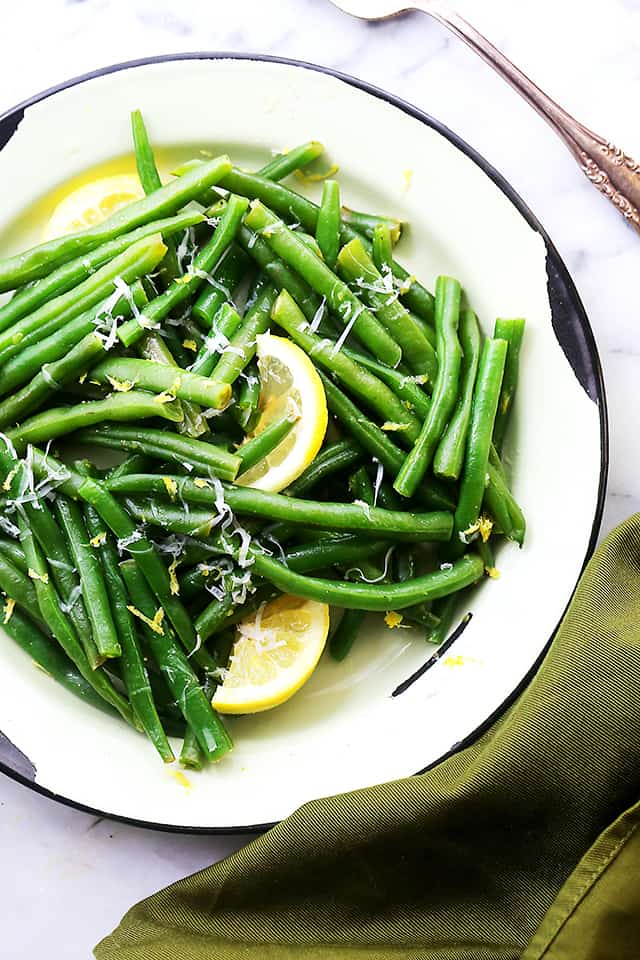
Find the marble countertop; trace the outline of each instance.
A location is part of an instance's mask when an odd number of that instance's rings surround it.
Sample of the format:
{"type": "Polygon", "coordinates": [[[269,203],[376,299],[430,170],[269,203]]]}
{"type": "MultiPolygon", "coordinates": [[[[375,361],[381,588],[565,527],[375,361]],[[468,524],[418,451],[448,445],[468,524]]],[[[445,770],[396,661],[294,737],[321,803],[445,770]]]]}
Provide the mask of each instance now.
{"type": "MultiPolygon", "coordinates": [[[[433,114],[484,154],[510,181],[543,222],[572,273],[593,326],[605,370],[611,429],[611,465],[603,533],[640,507],[640,433],[637,429],[637,385],[640,374],[640,351],[635,282],[640,265],[640,241],[581,175],[568,153],[542,120],[478,59],[437,24],[417,15],[376,27],[352,21],[321,0],[237,0],[231,5],[184,0],[178,5],[165,0],[25,0],[12,6],[0,43],[0,111],[46,87],[102,65],[162,53],[195,50],[259,52],[320,62],[388,89],[433,114]]],[[[248,839],[240,836],[222,838],[164,834],[98,819],[53,803],[5,778],[0,778],[0,900],[3,906],[3,954],[14,960],[28,960],[45,952],[53,960],[87,960],[96,941],[108,932],[130,905],[164,885],[227,855],[248,839]]],[[[541,0],[528,6],[505,0],[459,0],[455,5],[578,118],[640,158],[640,131],[636,108],[640,87],[640,0],[607,0],[606,20],[596,0],[541,0]]]]}

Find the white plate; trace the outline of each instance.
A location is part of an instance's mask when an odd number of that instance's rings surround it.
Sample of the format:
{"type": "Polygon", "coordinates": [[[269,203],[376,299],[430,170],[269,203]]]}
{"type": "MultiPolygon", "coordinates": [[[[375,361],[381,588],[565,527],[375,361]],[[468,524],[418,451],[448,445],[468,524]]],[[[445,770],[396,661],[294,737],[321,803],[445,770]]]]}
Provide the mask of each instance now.
{"type": "MultiPolygon", "coordinates": [[[[339,168],[343,195],[350,206],[397,215],[412,222],[398,255],[431,288],[438,272],[459,276],[487,331],[497,315],[527,317],[519,393],[507,452],[514,463],[514,492],[526,511],[529,527],[525,549],[505,545],[499,555],[500,580],[483,584],[472,597],[473,620],[455,644],[400,697],[389,694],[425,661],[430,652],[418,635],[373,621],[343,665],[324,658],[309,683],[288,704],[269,713],[229,721],[237,748],[218,766],[188,777],[192,787],[183,786],[140,735],[79,702],[36,669],[19,649],[5,639],[0,660],[0,759],[4,772],[66,802],[112,816],[172,829],[233,830],[276,822],[307,800],[409,775],[437,762],[470,737],[503,706],[532,670],[556,628],[593,544],[601,516],[607,461],[605,401],[599,363],[589,324],[567,271],[530,212],[493,169],[445,128],[402,102],[358,82],[304,65],[254,58],[200,55],[124,65],[70,83],[11,111],[0,125],[0,252],[4,255],[37,238],[35,221],[19,214],[67,180],[112,158],[125,157],[115,168],[131,167],[129,113],[140,107],[163,158],[191,156],[200,147],[227,152],[248,169],[264,163],[273,149],[321,139],[339,168]]],[[[51,199],[36,205],[41,217],[51,205],[51,199]]]]}

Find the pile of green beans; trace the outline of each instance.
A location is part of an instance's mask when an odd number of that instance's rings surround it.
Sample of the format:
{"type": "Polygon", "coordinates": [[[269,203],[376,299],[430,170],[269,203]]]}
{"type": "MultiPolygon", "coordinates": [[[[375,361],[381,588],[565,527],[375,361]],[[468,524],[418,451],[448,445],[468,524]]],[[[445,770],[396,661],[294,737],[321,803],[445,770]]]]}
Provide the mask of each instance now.
{"type": "Polygon", "coordinates": [[[187,161],[163,185],[143,117],[135,110],[131,118],[135,161],[144,197],[85,230],[0,259],[0,292],[14,292],[0,307],[0,585],[3,630],[38,665],[78,698],[127,723],[153,746],[162,760],[198,770],[232,750],[232,737],[211,702],[233,649],[231,627],[283,593],[343,608],[339,624],[328,641],[328,656],[343,661],[364,629],[367,612],[383,614],[390,628],[404,619],[432,643],[444,642],[461,611],[461,597],[486,575],[497,576],[494,546],[501,537],[522,546],[527,528],[502,458],[515,398],[525,321],[499,317],[489,338],[455,278],[438,276],[434,295],[395,259],[404,224],[395,219],[345,207],[337,179],[324,180],[318,204],[278,182],[319,159],[325,148],[314,140],[274,157],[255,174],[239,170],[227,156],[187,161]],[[284,450],[304,422],[305,408],[265,418],[257,338],[269,332],[286,338],[310,359],[330,415],[327,433],[314,459],[277,493],[246,485],[281,445],[284,450]]]}

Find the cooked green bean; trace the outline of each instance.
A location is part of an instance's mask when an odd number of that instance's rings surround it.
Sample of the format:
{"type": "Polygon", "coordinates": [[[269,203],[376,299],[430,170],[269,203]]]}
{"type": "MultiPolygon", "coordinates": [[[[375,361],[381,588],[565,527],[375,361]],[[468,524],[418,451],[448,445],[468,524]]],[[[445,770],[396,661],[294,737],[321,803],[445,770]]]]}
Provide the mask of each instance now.
{"type": "MultiPolygon", "coordinates": [[[[222,187],[253,199],[258,199],[284,219],[294,219],[300,223],[307,232],[315,232],[319,207],[308,199],[278,183],[274,183],[256,174],[251,174],[234,167],[229,173],[224,175],[220,182],[222,187]]],[[[432,321],[434,312],[434,297],[405,269],[394,260],[392,267],[394,276],[400,283],[400,292],[401,298],[407,307],[427,321],[432,321]]],[[[358,236],[363,240],[364,236],[343,218],[341,237],[342,243],[346,243],[358,236]]]]}
{"type": "Polygon", "coordinates": [[[204,216],[198,211],[186,211],[175,216],[149,223],[104,244],[87,253],[67,262],[35,282],[20,289],[9,302],[0,307],[0,332],[12,326],[28,314],[32,313],[46,302],[74,288],[99,268],[127,250],[138,241],[145,240],[155,235],[161,235],[166,242],[167,238],[204,221],[204,216]]]}
{"type": "MultiPolygon", "coordinates": [[[[137,351],[145,361],[151,361],[174,370],[178,369],[178,363],[167,344],[167,338],[160,335],[153,331],[149,331],[136,344],[137,351]]],[[[187,400],[181,400],[183,418],[178,427],[179,432],[191,437],[196,438],[207,432],[208,428],[206,420],[197,404],[187,400]]],[[[174,381],[178,379],[178,374],[174,372],[174,381]]]]}
{"type": "Polygon", "coordinates": [[[342,582],[305,576],[290,570],[281,563],[255,550],[253,554],[255,572],[268,580],[284,592],[326,603],[358,610],[382,611],[399,610],[417,603],[436,599],[460,590],[478,581],[483,576],[484,564],[480,557],[470,554],[463,557],[444,570],[440,569],[414,578],[403,583],[388,583],[380,582],[375,584],[342,582]]]}
{"type": "Polygon", "coordinates": [[[328,305],[347,330],[352,329],[354,334],[376,355],[394,367],[401,359],[401,350],[375,316],[369,312],[352,292],[304,243],[269,210],[258,201],[254,201],[245,220],[248,227],[260,232],[280,257],[299,273],[316,292],[325,297],[328,305]]]}
{"type": "Polygon", "coordinates": [[[80,578],[84,603],[92,626],[93,634],[99,654],[104,658],[119,657],[121,652],[117,629],[113,619],[99,560],[95,550],[90,543],[80,507],[72,500],[59,496],[55,499],[55,507],[58,519],[66,536],[68,545],[80,578]]]}
{"type": "Polygon", "coordinates": [[[387,222],[381,222],[374,226],[372,237],[372,259],[378,271],[383,275],[392,272],[393,252],[393,241],[390,227],[387,222]]]}
{"type": "Polygon", "coordinates": [[[454,532],[451,549],[454,556],[462,552],[469,531],[478,520],[486,487],[486,480],[493,427],[498,406],[507,352],[507,342],[503,340],[487,340],[484,345],[479,366],[467,439],[465,462],[455,516],[454,532]]]}
{"type": "Polygon", "coordinates": [[[158,218],[174,213],[190,201],[197,198],[210,186],[220,181],[221,177],[231,169],[228,157],[222,156],[203,163],[195,170],[157,190],[151,195],[122,208],[105,220],[88,228],[84,231],[48,241],[18,255],[0,260],[0,292],[10,290],[43,276],[59,265],[92,250],[99,245],[158,218]]]}
{"type": "Polygon", "coordinates": [[[70,291],[44,303],[40,308],[28,315],[0,334],[0,363],[5,363],[26,347],[58,331],[68,323],[114,293],[118,300],[118,284],[127,284],[153,270],[166,253],[166,246],[158,234],[136,243],[92,274],[70,291]]]}
{"type": "Polygon", "coordinates": [[[180,754],[180,765],[186,769],[201,770],[203,765],[204,756],[198,743],[197,735],[191,726],[187,725],[180,754]]]}
{"type": "Polygon", "coordinates": [[[456,403],[461,362],[461,351],[457,333],[461,291],[458,281],[448,277],[438,277],[436,288],[436,300],[435,319],[439,365],[429,412],[416,443],[403,464],[394,482],[394,489],[405,497],[414,495],[431,463],[436,448],[456,403]]]}
{"type": "Polygon", "coordinates": [[[519,359],[525,326],[525,319],[504,319],[500,318],[496,320],[494,331],[494,338],[507,340],[508,347],[501,394],[495,421],[494,434],[494,443],[496,448],[500,453],[509,419],[517,386],[519,367],[519,359]]]}
{"type": "Polygon", "coordinates": [[[250,432],[255,426],[259,415],[258,410],[261,386],[257,365],[255,363],[250,365],[247,371],[242,374],[242,380],[237,399],[231,410],[232,414],[242,429],[246,432],[250,432]]]}
{"type": "Polygon", "coordinates": [[[4,555],[7,559],[23,573],[27,573],[28,567],[24,553],[18,541],[0,536],[0,554],[4,555]]]}
{"type": "Polygon", "coordinates": [[[112,341],[113,329],[118,317],[128,316],[133,308],[133,304],[137,308],[147,301],[143,286],[136,281],[114,304],[113,297],[107,298],[98,307],[94,307],[65,324],[62,328],[22,348],[20,352],[1,367],[2,373],[0,380],[0,395],[9,393],[19,386],[26,383],[41,372],[44,365],[64,358],[80,342],[90,334],[95,334],[104,339],[105,345],[112,341]]]}
{"type": "Polygon", "coordinates": [[[526,522],[523,512],[510,491],[503,476],[490,461],[487,470],[489,480],[484,493],[484,503],[489,514],[497,523],[504,535],[523,545],[526,529],[526,522]]]}
{"type": "Polygon", "coordinates": [[[277,155],[259,170],[259,175],[269,180],[278,181],[306,166],[321,155],[325,151],[322,143],[315,141],[310,141],[290,150],[285,151],[277,155]]]}
{"type": "Polygon", "coordinates": [[[221,355],[229,344],[230,340],[242,324],[243,319],[234,307],[227,303],[222,303],[212,322],[212,329],[210,334],[206,339],[194,362],[191,367],[191,372],[203,376],[208,377],[217,365],[221,355]]]}
{"type": "MultiPolygon", "coordinates": [[[[29,576],[19,569],[4,553],[0,553],[0,588],[8,599],[13,600],[31,616],[39,619],[39,614],[36,596],[32,581],[29,576]]],[[[6,606],[2,619],[7,620],[11,615],[10,609],[6,606]]]]}
{"type": "Polygon", "coordinates": [[[400,437],[410,444],[417,437],[420,430],[420,423],[406,408],[402,402],[384,383],[332,344],[311,332],[302,313],[287,291],[282,291],[275,302],[270,316],[289,335],[290,339],[304,350],[314,361],[332,374],[345,386],[385,420],[396,425],[400,437]]]}
{"type": "Polygon", "coordinates": [[[238,241],[260,268],[269,278],[278,290],[287,290],[300,307],[306,318],[310,321],[322,318],[324,308],[322,299],[284,260],[276,255],[267,240],[258,234],[251,231],[244,224],[240,229],[238,235],[238,241]]]}
{"type": "MultiPolygon", "coordinates": [[[[332,381],[320,371],[330,412],[338,419],[346,431],[365,449],[373,456],[377,458],[386,470],[395,478],[404,462],[404,454],[379,427],[370,421],[332,381]]],[[[431,479],[426,487],[417,494],[424,503],[437,509],[453,509],[455,504],[449,492],[435,481],[431,479]]]]}
{"type": "Polygon", "coordinates": [[[40,371],[23,389],[0,402],[0,428],[16,423],[42,405],[44,401],[67,384],[77,379],[86,372],[99,357],[104,354],[104,344],[96,333],[89,333],[61,359],[43,365],[40,371]]]}
{"type": "Polygon", "coordinates": [[[117,389],[131,386],[159,393],[167,393],[182,400],[191,401],[210,408],[219,409],[227,404],[231,396],[231,387],[227,384],[218,382],[208,377],[199,376],[191,372],[173,368],[148,360],[123,357],[108,357],[91,370],[90,379],[103,384],[109,383],[117,389]]]}
{"type": "Polygon", "coordinates": [[[184,276],[176,278],[163,293],[146,305],[138,316],[132,318],[118,329],[118,337],[124,346],[128,347],[141,337],[145,330],[153,327],[167,317],[171,311],[191,297],[202,285],[232,242],[248,205],[247,198],[231,195],[228,199],[225,209],[212,237],[207,243],[194,257],[192,268],[184,276]]]}
{"type": "Polygon", "coordinates": [[[78,431],[76,437],[79,442],[86,441],[97,446],[120,450],[129,450],[141,453],[153,458],[186,466],[200,475],[213,475],[225,480],[234,480],[241,464],[240,458],[210,443],[179,436],[165,431],[147,427],[107,426],[109,427],[78,431]]]}
{"type": "Polygon", "coordinates": [[[315,237],[324,259],[327,264],[331,269],[335,269],[340,243],[341,212],[340,203],[340,189],[336,180],[326,180],[323,185],[322,198],[318,214],[315,237]]]}
{"type": "Polygon", "coordinates": [[[238,447],[237,454],[241,461],[241,465],[237,482],[241,482],[242,476],[271,454],[289,434],[297,421],[297,417],[285,416],[271,422],[264,430],[238,447]]]}
{"type": "Polygon", "coordinates": [[[426,637],[427,642],[436,645],[440,645],[446,640],[452,625],[454,614],[458,606],[460,598],[460,594],[450,594],[449,596],[439,599],[434,603],[432,611],[438,621],[428,631],[426,637]]]}
{"type": "Polygon", "coordinates": [[[370,240],[375,241],[375,232],[377,228],[383,228],[388,231],[391,247],[399,241],[402,231],[402,222],[394,218],[378,216],[353,210],[343,205],[342,212],[342,221],[359,233],[363,234],[370,240]]]}
{"type": "Polygon", "coordinates": [[[470,421],[474,389],[481,349],[481,337],[476,315],[470,310],[462,310],[460,317],[460,328],[459,332],[462,355],[460,379],[460,392],[456,406],[434,456],[434,472],[436,476],[451,480],[458,480],[464,462],[465,444],[470,421]]]}
{"type": "Polygon", "coordinates": [[[412,376],[389,367],[351,348],[343,347],[342,352],[347,356],[376,375],[379,379],[386,383],[403,402],[408,410],[415,411],[416,415],[423,421],[428,414],[430,407],[430,399],[421,388],[420,384],[425,385],[429,378],[425,375],[412,376]]]}
{"type": "Polygon", "coordinates": [[[403,358],[413,371],[419,374],[426,374],[433,379],[437,371],[438,363],[434,349],[408,311],[398,300],[391,273],[381,275],[359,238],[355,238],[342,247],[338,256],[338,264],[341,275],[355,288],[359,297],[370,307],[401,349],[403,358]]]}
{"type": "MultiPolygon", "coordinates": [[[[232,747],[231,739],[218,715],[214,712],[197,679],[186,656],[175,641],[173,633],[167,625],[161,622],[153,629],[141,621],[141,628],[152,654],[188,725],[193,729],[203,753],[208,760],[218,760],[232,747]]],[[[119,565],[131,600],[131,606],[149,621],[156,623],[157,610],[154,599],[134,561],[125,561],[119,565]]]]}
{"type": "Polygon", "coordinates": [[[345,610],[338,626],[329,641],[329,648],[332,658],[337,661],[343,661],[350,651],[361,628],[367,612],[360,610],[345,610]]]}
{"type": "MultiPolygon", "coordinates": [[[[249,260],[243,250],[233,244],[227,249],[226,253],[211,273],[211,283],[201,292],[192,309],[191,315],[205,332],[210,333],[214,318],[223,304],[230,299],[235,289],[246,274],[249,264],[249,260]]],[[[244,228],[239,228],[237,239],[244,228]]]]}
{"type": "Polygon", "coordinates": [[[285,493],[290,496],[299,496],[308,492],[312,489],[321,481],[334,474],[355,464],[361,460],[363,455],[361,450],[349,440],[343,440],[330,445],[324,448],[300,476],[290,484],[285,493]]]}
{"type": "Polygon", "coordinates": [[[150,462],[148,458],[141,454],[135,453],[129,455],[120,463],[111,469],[106,475],[106,479],[110,480],[131,474],[146,472],[150,462]]]}
{"type": "MultiPolygon", "coordinates": [[[[355,504],[305,500],[259,490],[228,485],[224,487],[224,499],[231,510],[241,514],[334,531],[362,532],[394,539],[425,540],[448,540],[451,533],[451,514],[445,511],[418,513],[391,511],[355,504]]],[[[133,475],[105,482],[106,488],[116,494],[136,495],[167,494],[165,479],[176,484],[177,494],[188,503],[213,507],[217,492],[206,484],[202,485],[180,476],[167,478],[150,475],[133,475]]],[[[180,533],[188,533],[211,526],[217,515],[203,510],[190,510],[187,516],[183,510],[176,510],[177,515],[166,527],[180,533]]],[[[156,511],[155,516],[172,517],[172,509],[154,501],[149,501],[149,509],[156,511]]],[[[137,502],[131,504],[131,513],[141,519],[145,506],[137,502]]]]}
{"type": "Polygon", "coordinates": [[[134,390],[130,392],[112,394],[104,400],[86,402],[70,407],[52,408],[29,419],[8,431],[7,435],[16,446],[45,441],[70,433],[80,428],[107,421],[123,421],[158,417],[175,422],[182,419],[182,409],[174,402],[164,402],[148,394],[134,390]]]}
{"type": "Polygon", "coordinates": [[[375,494],[373,485],[364,466],[360,466],[349,478],[348,485],[349,490],[354,499],[365,503],[370,506],[374,506],[375,494]]]}
{"type": "Polygon", "coordinates": [[[225,347],[219,360],[209,375],[218,381],[231,384],[235,381],[256,353],[256,337],[268,330],[273,304],[276,298],[276,290],[273,285],[267,284],[245,315],[241,324],[230,341],[229,345],[225,347]]]}

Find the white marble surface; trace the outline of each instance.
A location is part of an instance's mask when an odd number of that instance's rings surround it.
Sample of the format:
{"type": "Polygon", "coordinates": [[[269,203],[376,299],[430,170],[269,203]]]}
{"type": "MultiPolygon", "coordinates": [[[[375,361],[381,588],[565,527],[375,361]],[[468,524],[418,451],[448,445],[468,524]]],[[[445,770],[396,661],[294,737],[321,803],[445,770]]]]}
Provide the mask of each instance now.
{"type": "MultiPolygon", "coordinates": [[[[211,50],[262,52],[318,62],[355,75],[387,89],[420,106],[458,132],[501,170],[540,217],[570,268],[590,316],[603,361],[608,392],[611,429],[611,470],[603,531],[640,507],[640,433],[637,429],[637,384],[640,373],[637,278],[640,266],[640,241],[585,181],[567,152],[542,121],[474,56],[436,24],[416,15],[380,27],[353,22],[332,8],[326,0],[236,0],[232,4],[190,0],[23,0],[3,12],[4,28],[0,42],[0,110],[66,78],[109,63],[174,51],[211,50]]],[[[100,820],[53,803],[2,777],[0,781],[0,890],[4,957],[25,960],[45,954],[53,960],[88,960],[93,944],[112,928],[129,905],[162,886],[227,854],[246,841],[243,837],[218,838],[161,834],[100,820]]],[[[640,92],[640,0],[539,0],[534,4],[515,4],[509,0],[460,0],[456,5],[577,117],[640,157],[637,103],[640,92]]]]}

